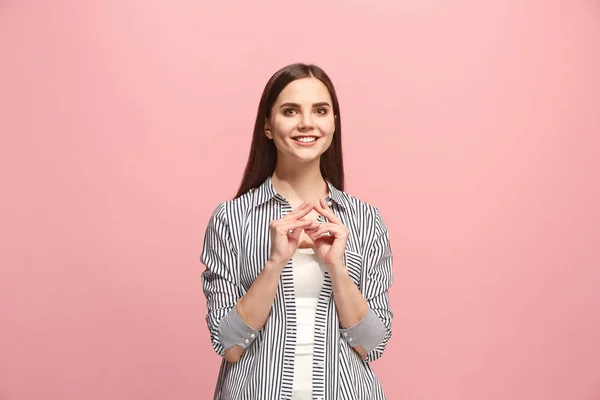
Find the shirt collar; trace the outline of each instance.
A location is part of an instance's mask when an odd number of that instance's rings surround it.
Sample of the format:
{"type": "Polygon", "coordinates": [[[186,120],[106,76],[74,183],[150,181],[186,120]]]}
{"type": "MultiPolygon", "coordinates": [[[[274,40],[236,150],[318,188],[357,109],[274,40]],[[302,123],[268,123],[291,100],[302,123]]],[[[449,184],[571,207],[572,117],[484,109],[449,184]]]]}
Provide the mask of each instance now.
{"type": "MultiPolygon", "coordinates": [[[[283,196],[277,193],[273,187],[272,182],[272,178],[270,175],[256,190],[255,202],[255,206],[261,205],[270,200],[274,198],[278,198],[280,200],[285,200],[283,196]]],[[[343,208],[346,208],[347,205],[342,191],[338,190],[329,180],[325,179],[329,189],[329,194],[326,199],[326,201],[331,200],[343,208]]]]}

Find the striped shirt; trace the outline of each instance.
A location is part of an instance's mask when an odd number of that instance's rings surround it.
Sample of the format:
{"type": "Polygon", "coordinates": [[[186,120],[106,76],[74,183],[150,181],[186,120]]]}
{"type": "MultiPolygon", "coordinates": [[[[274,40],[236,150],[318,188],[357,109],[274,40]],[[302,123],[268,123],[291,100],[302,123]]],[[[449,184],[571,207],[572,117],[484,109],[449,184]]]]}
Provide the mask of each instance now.
{"type": "MultiPolygon", "coordinates": [[[[223,358],[214,395],[214,400],[273,400],[292,399],[297,323],[291,258],[283,269],[269,318],[264,326],[257,331],[246,325],[236,312],[236,303],[247,292],[269,258],[270,250],[270,221],[280,219],[292,210],[288,201],[274,190],[270,176],[262,185],[233,200],[221,202],[212,214],[207,227],[200,259],[206,268],[202,274],[203,290],[207,300],[207,323],[213,348],[222,357],[226,349],[238,343],[245,350],[238,362],[230,363],[223,358]]],[[[313,400],[373,400],[386,399],[382,388],[369,363],[381,357],[392,334],[392,313],[389,306],[388,291],[392,283],[392,255],[386,226],[377,208],[337,189],[328,180],[329,194],[326,200],[334,213],[350,231],[345,252],[345,263],[350,276],[370,306],[367,316],[353,327],[343,329],[338,318],[330,276],[326,272],[318,302],[314,327],[313,400]],[[365,361],[351,348],[359,344],[368,352],[365,361]]],[[[322,215],[320,221],[328,221],[322,215]]]]}

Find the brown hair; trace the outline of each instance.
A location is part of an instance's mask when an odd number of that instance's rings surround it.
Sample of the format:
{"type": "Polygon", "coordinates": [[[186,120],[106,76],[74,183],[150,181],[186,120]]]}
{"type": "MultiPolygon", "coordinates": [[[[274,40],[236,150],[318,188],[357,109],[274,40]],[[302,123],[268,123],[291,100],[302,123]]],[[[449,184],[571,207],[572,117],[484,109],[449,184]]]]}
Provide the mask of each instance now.
{"type": "Polygon", "coordinates": [[[282,68],[273,75],[267,83],[260,99],[249,156],[240,186],[235,197],[239,197],[251,189],[260,186],[275,170],[277,159],[277,152],[273,141],[265,136],[265,120],[270,118],[271,110],[281,91],[291,82],[303,78],[313,77],[323,82],[329,91],[332,101],[332,106],[335,117],[335,130],[330,147],[321,155],[320,164],[321,173],[325,179],[329,181],[339,190],[344,190],[344,176],[341,139],[341,120],[338,99],[333,84],[328,76],[322,69],[315,65],[296,63],[282,68]]]}

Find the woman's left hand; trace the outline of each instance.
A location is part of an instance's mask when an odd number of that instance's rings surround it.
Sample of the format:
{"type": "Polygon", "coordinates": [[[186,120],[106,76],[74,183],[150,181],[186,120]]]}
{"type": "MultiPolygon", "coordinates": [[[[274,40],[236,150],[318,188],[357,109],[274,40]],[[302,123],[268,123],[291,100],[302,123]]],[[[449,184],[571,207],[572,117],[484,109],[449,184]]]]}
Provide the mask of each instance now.
{"type": "Polygon", "coordinates": [[[323,261],[327,268],[344,266],[344,257],[347,241],[350,231],[332,211],[322,197],[319,201],[314,203],[314,210],[323,216],[327,218],[329,222],[323,223],[316,229],[305,229],[305,233],[312,239],[315,244],[317,256],[323,261]]]}

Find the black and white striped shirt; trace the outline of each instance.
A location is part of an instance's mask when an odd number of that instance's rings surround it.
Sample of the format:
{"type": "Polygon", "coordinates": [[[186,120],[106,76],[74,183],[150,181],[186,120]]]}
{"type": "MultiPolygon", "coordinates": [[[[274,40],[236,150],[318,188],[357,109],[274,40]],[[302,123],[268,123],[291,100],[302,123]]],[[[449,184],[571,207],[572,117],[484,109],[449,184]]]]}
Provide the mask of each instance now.
{"type": "MultiPolygon", "coordinates": [[[[201,259],[206,268],[202,275],[203,288],[207,301],[208,314],[206,318],[214,351],[223,356],[226,348],[238,344],[246,349],[238,362],[230,363],[223,358],[214,398],[220,400],[274,400],[291,399],[292,395],[296,338],[296,313],[291,259],[284,268],[269,317],[263,328],[257,332],[244,323],[236,312],[236,302],[245,294],[268,260],[270,249],[270,221],[280,219],[292,210],[288,201],[274,190],[269,177],[262,185],[233,200],[220,203],[211,216],[205,235],[201,259]]],[[[377,208],[335,188],[328,181],[329,195],[326,199],[332,210],[350,231],[345,254],[345,263],[351,276],[370,306],[367,316],[355,326],[348,329],[341,328],[332,294],[332,281],[326,272],[317,307],[315,322],[313,366],[313,400],[371,400],[386,399],[382,388],[369,363],[381,357],[392,334],[392,313],[389,306],[388,291],[392,283],[392,255],[386,226],[377,208]],[[363,360],[351,347],[361,343],[367,352],[367,359],[363,360]]]]}

